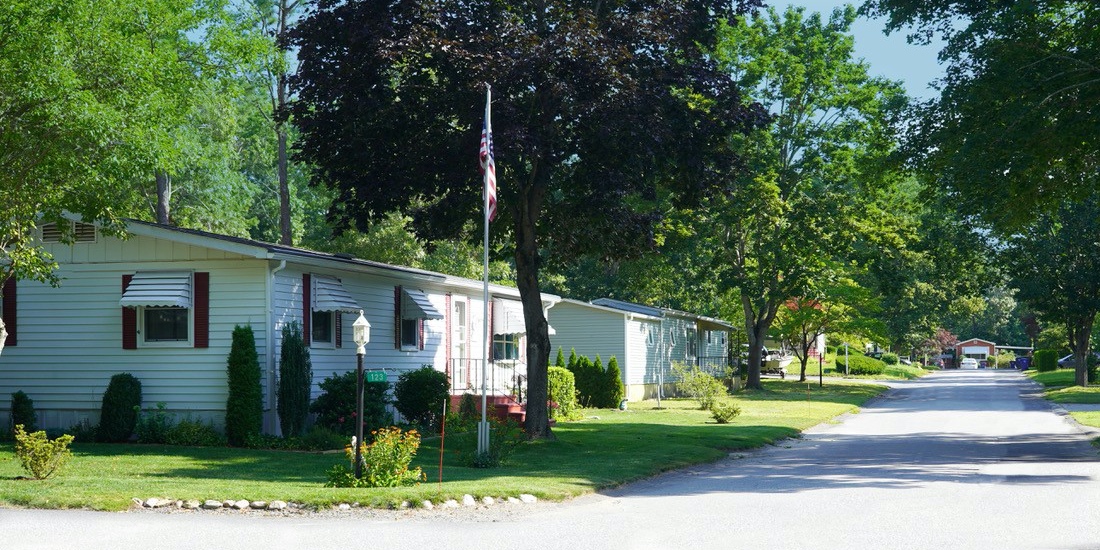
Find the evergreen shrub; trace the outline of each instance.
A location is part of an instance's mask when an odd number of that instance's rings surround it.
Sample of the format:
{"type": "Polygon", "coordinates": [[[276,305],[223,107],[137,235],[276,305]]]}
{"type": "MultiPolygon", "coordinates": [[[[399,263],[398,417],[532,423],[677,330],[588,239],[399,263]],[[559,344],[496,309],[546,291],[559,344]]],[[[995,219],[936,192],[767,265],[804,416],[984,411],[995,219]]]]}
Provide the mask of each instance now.
{"type": "Polygon", "coordinates": [[[232,335],[232,343],[227,362],[228,397],[226,407],[225,430],[228,443],[233,446],[243,446],[249,434],[262,432],[263,416],[261,372],[252,326],[235,326],[232,335]]]}
{"type": "Polygon", "coordinates": [[[698,366],[679,363],[674,363],[672,367],[673,373],[676,378],[675,386],[678,392],[699,401],[700,410],[709,410],[719,398],[727,393],[726,386],[719,380],[713,376],[701,370],[698,366]]]}
{"type": "Polygon", "coordinates": [[[221,446],[226,444],[225,439],[210,422],[204,422],[188,418],[180,421],[168,429],[165,438],[165,443],[170,445],[185,446],[221,446]]]}
{"type": "Polygon", "coordinates": [[[899,359],[897,353],[887,352],[882,354],[881,361],[886,365],[895,365],[899,363],[899,359]]]}
{"type": "Polygon", "coordinates": [[[33,401],[24,391],[20,390],[11,394],[11,426],[23,425],[26,432],[32,432],[37,431],[37,416],[33,401]]]}
{"type": "Polygon", "coordinates": [[[550,408],[551,419],[559,420],[572,420],[577,418],[579,414],[574,377],[573,373],[562,367],[548,367],[548,376],[549,398],[556,406],[550,408]]]}
{"type": "Polygon", "coordinates": [[[127,372],[113,375],[102,399],[100,423],[97,432],[97,438],[103,442],[124,442],[128,440],[135,429],[142,399],[142,389],[141,382],[135,377],[127,372]]]}
{"type": "MultiPolygon", "coordinates": [[[[859,355],[849,355],[848,374],[853,375],[881,375],[885,370],[885,364],[881,361],[861,354],[859,355]]],[[[843,355],[836,357],[836,369],[838,373],[845,373],[845,367],[844,358],[843,355]]]]}
{"type": "Polygon", "coordinates": [[[429,364],[418,369],[405,372],[401,374],[394,388],[395,407],[406,421],[427,430],[437,426],[441,418],[443,404],[449,397],[449,383],[446,373],[436,370],[429,364]]]}
{"type": "Polygon", "coordinates": [[[171,414],[167,412],[167,406],[165,402],[158,402],[155,410],[146,411],[140,414],[135,428],[135,432],[139,443],[154,444],[162,444],[167,443],[168,433],[174,424],[174,418],[171,414]]]}
{"type": "Polygon", "coordinates": [[[616,358],[613,355],[609,360],[606,370],[603,373],[603,378],[601,386],[601,399],[603,403],[603,408],[617,408],[625,396],[625,389],[622,380],[622,374],[616,358]]]}
{"type": "MultiPolygon", "coordinates": [[[[355,434],[357,371],[350,371],[343,374],[334,374],[318,384],[322,392],[310,406],[309,410],[317,415],[316,424],[343,436],[350,436],[355,434]]],[[[368,434],[372,431],[392,423],[392,417],[386,409],[390,384],[385,383],[364,383],[364,433],[368,434]]]]}
{"type": "Polygon", "coordinates": [[[311,386],[312,382],[311,363],[309,351],[303,340],[301,325],[296,321],[283,326],[279,371],[277,410],[283,435],[289,437],[301,436],[304,432],[309,412],[311,386]]]}
{"type": "Polygon", "coordinates": [[[718,400],[711,405],[710,409],[713,419],[719,424],[726,424],[741,413],[741,409],[733,403],[723,400],[718,400]]]}
{"type": "Polygon", "coordinates": [[[71,457],[71,452],[68,447],[74,439],[71,435],[62,435],[53,440],[49,440],[45,431],[37,431],[29,434],[24,430],[24,426],[20,424],[15,426],[14,432],[15,442],[15,453],[25,471],[30,474],[33,479],[43,480],[57,473],[68,461],[71,457]]]}
{"type": "Polygon", "coordinates": [[[1034,352],[1034,368],[1040,372],[1048,372],[1056,370],[1058,368],[1057,361],[1058,358],[1056,350],[1050,349],[1042,349],[1034,352]]]}

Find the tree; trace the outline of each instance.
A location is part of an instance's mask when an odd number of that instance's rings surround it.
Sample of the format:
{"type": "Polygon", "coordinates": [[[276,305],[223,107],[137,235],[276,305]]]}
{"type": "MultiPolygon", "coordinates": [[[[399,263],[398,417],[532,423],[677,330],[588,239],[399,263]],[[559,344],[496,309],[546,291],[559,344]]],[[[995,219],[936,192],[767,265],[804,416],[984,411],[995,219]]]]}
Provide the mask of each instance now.
{"type": "Polygon", "coordinates": [[[899,84],[869,76],[866,64],[852,59],[852,38],[848,33],[856,13],[850,8],[834,11],[827,20],[817,13],[807,16],[802,8],[790,8],[782,14],[774,9],[726,28],[716,55],[726,63],[749,98],[761,102],[775,114],[770,126],[747,137],[733,137],[733,150],[748,160],[750,169],[724,198],[711,204],[709,217],[701,221],[719,231],[714,241],[720,249],[715,268],[726,288],[739,288],[749,347],[748,388],[761,388],[760,373],[762,344],[781,307],[788,299],[805,296],[816,278],[827,277],[830,260],[847,250],[853,228],[853,200],[859,201],[863,189],[875,186],[876,176],[871,168],[893,149],[891,120],[906,101],[899,84]]]}
{"type": "Polygon", "coordinates": [[[280,352],[277,408],[282,434],[287,437],[303,436],[309,412],[312,378],[312,365],[308,346],[304,344],[300,322],[295,321],[283,326],[280,352]]]}
{"type": "Polygon", "coordinates": [[[1100,257],[1095,252],[1100,243],[1100,192],[1087,201],[1076,203],[1064,203],[1054,213],[1038,215],[1034,221],[1008,241],[1005,257],[1028,258],[1028,262],[1018,262],[1012,271],[1011,279],[1020,300],[1026,303],[1044,319],[1065,323],[1069,346],[1075,357],[1075,385],[1084,386],[1088,383],[1086,359],[1089,355],[1090,339],[1096,316],[1100,309],[1100,257]]]}
{"type": "Polygon", "coordinates": [[[253,331],[250,325],[242,326],[234,327],[230,351],[227,361],[227,380],[228,392],[225,419],[226,436],[230,445],[241,446],[245,445],[250,435],[257,435],[262,432],[263,414],[262,375],[253,331]]]}
{"type": "Polygon", "coordinates": [[[832,331],[866,333],[863,320],[870,321],[878,306],[869,292],[847,277],[841,277],[834,281],[825,281],[820,290],[813,290],[812,294],[788,300],[777,315],[775,327],[784,340],[792,344],[795,355],[800,361],[800,382],[805,381],[809,352],[813,348],[819,337],[832,331]]]}
{"type": "Polygon", "coordinates": [[[977,212],[996,227],[1009,232],[1027,223],[1034,209],[1051,210],[1064,200],[1085,200],[1098,187],[1095,129],[1100,120],[1100,67],[1094,62],[1100,55],[1100,4],[1087,0],[1049,0],[990,2],[983,0],[870,0],[863,9],[870,15],[888,17],[888,31],[913,26],[911,40],[924,41],[939,35],[947,43],[939,58],[947,67],[939,98],[921,107],[906,148],[914,164],[949,192],[962,212],[977,212]]]}
{"type": "Polygon", "coordinates": [[[339,191],[331,213],[340,228],[364,225],[394,209],[411,213],[416,234],[430,241],[461,233],[466,223],[480,218],[481,182],[474,166],[487,82],[495,83],[493,108],[500,219],[493,227],[494,234],[510,233],[527,331],[529,402],[525,429],[531,438],[550,435],[546,406],[549,339],[540,296],[540,265],[594,251],[608,257],[636,255],[650,247],[652,227],[659,217],[653,206],[660,185],[686,200],[704,196],[721,187],[738,168],[735,156],[714,154],[726,137],[754,127],[764,116],[756,106],[745,106],[732,80],[718,70],[711,56],[718,22],[759,4],[758,0],[680,2],[675,0],[579,3],[560,0],[514,2],[459,0],[443,3],[421,0],[351,3],[322,0],[290,34],[291,43],[299,48],[299,68],[290,85],[297,97],[288,110],[301,133],[295,157],[314,166],[313,177],[339,191]]]}

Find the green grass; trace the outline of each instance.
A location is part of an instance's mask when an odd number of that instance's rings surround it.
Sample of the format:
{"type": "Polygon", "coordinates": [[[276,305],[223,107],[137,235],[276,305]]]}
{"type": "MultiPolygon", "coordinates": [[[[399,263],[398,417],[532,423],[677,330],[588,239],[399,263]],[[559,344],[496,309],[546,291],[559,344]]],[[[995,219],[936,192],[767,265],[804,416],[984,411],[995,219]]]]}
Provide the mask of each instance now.
{"type": "Polygon", "coordinates": [[[1073,385],[1075,381],[1075,369],[1058,369],[1054,371],[1040,372],[1031,370],[1027,371],[1027,375],[1037,382],[1044,386],[1044,397],[1052,401],[1060,403],[1089,404],[1100,403],[1100,386],[1081,387],[1073,385]]]}
{"type": "Polygon", "coordinates": [[[523,444],[504,466],[493,469],[464,468],[448,449],[445,455],[442,486],[438,484],[439,438],[425,439],[415,463],[425,470],[429,481],[416,487],[375,489],[336,489],[323,487],[326,470],[344,460],[342,452],[329,454],[216,448],[191,448],[151,445],[73,444],[74,458],[62,475],[43,481],[26,480],[9,444],[0,445],[0,505],[56,508],[127,509],[132,498],[287,500],[318,508],[344,502],[380,507],[392,506],[400,502],[460,498],[465,494],[500,497],[529,493],[545,499],[562,499],[656,475],[663,471],[720,459],[734,451],[757,447],[796,435],[802,430],[852,410],[885,389],[880,386],[832,381],[823,388],[791,381],[767,380],[763,391],[745,391],[732,398],[743,410],[730,424],[720,425],[689,400],[664,400],[659,411],[655,402],[631,403],[629,410],[585,410],[585,420],[560,424],[553,429],[557,440],[523,444]]]}
{"type": "MultiPolygon", "coordinates": [[[[908,366],[900,364],[887,365],[883,374],[877,375],[851,375],[847,377],[851,379],[878,380],[906,380],[919,378],[929,373],[932,369],[926,370],[916,366],[908,366]]],[[[844,378],[844,374],[835,370],[835,354],[826,353],[824,364],[824,377],[844,378]]],[[[819,375],[820,369],[819,362],[814,359],[810,359],[807,364],[807,378],[816,379],[819,375]]],[[[797,358],[788,366],[788,377],[799,378],[800,364],[797,358]]]]}
{"type": "Polygon", "coordinates": [[[1092,426],[1090,427],[1100,428],[1100,411],[1079,411],[1075,412],[1070,412],[1071,416],[1083,425],[1092,426]]]}

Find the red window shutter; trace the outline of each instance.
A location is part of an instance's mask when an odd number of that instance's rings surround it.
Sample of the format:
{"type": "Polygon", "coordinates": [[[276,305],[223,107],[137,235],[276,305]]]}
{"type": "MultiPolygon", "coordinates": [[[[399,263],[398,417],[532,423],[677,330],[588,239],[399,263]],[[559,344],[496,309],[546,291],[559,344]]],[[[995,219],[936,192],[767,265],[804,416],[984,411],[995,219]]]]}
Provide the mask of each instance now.
{"type": "Polygon", "coordinates": [[[395,349],[401,349],[401,323],[402,319],[401,306],[401,299],[402,287],[399,285],[394,288],[394,324],[395,328],[394,333],[394,345],[395,349]]]}
{"type": "MultiPolygon", "coordinates": [[[[121,307],[122,321],[122,349],[137,349],[137,313],[136,308],[126,307],[121,307]]],[[[122,291],[125,292],[132,279],[133,275],[122,275],[122,291]]]]}
{"type": "Polygon", "coordinates": [[[333,311],[334,319],[334,329],[335,333],[334,338],[336,348],[342,348],[343,312],[341,311],[333,311]]]}
{"type": "Polygon", "coordinates": [[[195,348],[209,348],[209,272],[195,272],[193,276],[193,303],[194,333],[193,340],[195,348]]]}
{"type": "Polygon", "coordinates": [[[3,296],[2,308],[3,320],[8,335],[5,341],[5,346],[16,346],[17,342],[17,315],[16,282],[14,275],[8,277],[8,280],[4,283],[2,292],[3,296]]]}
{"type": "Polygon", "coordinates": [[[424,319],[418,319],[418,335],[419,349],[421,350],[425,349],[424,334],[425,334],[424,327],[424,319]]]}
{"type": "Polygon", "coordinates": [[[309,346],[311,342],[311,316],[312,312],[311,303],[311,274],[305,273],[302,279],[302,311],[303,315],[302,326],[302,336],[304,345],[309,346]]]}

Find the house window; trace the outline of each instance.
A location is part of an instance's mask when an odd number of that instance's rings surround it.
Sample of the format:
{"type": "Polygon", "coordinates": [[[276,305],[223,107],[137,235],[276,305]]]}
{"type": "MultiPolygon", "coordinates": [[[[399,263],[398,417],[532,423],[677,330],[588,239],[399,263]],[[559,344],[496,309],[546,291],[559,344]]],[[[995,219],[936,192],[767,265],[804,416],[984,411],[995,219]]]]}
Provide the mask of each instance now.
{"type": "Polygon", "coordinates": [[[647,344],[651,346],[655,344],[655,332],[652,328],[648,327],[643,327],[646,333],[646,338],[647,344]]]}
{"type": "Polygon", "coordinates": [[[401,346],[403,349],[408,348],[419,348],[420,342],[419,338],[420,334],[419,325],[419,319],[415,318],[403,318],[401,321],[401,346]]]}
{"type": "Polygon", "coordinates": [[[164,345],[190,345],[191,309],[182,307],[158,307],[146,306],[138,308],[140,317],[141,335],[141,341],[143,345],[153,346],[164,345]]]}
{"type": "Polygon", "coordinates": [[[670,346],[675,346],[676,344],[676,329],[672,327],[669,331],[669,342],[670,346]]]}
{"type": "Polygon", "coordinates": [[[706,335],[706,343],[709,345],[713,343],[712,341],[713,337],[712,334],[714,333],[711,331],[705,331],[706,335]]]}
{"type": "Polygon", "coordinates": [[[334,346],[334,321],[335,313],[332,311],[311,311],[311,344],[315,346],[324,347],[334,346]]]}
{"type": "Polygon", "coordinates": [[[686,329],[686,357],[692,358],[697,356],[697,333],[696,329],[686,329]]]}
{"type": "Polygon", "coordinates": [[[497,334],[493,336],[493,356],[494,360],[518,360],[520,356],[519,351],[519,346],[520,334],[497,334]]]}

